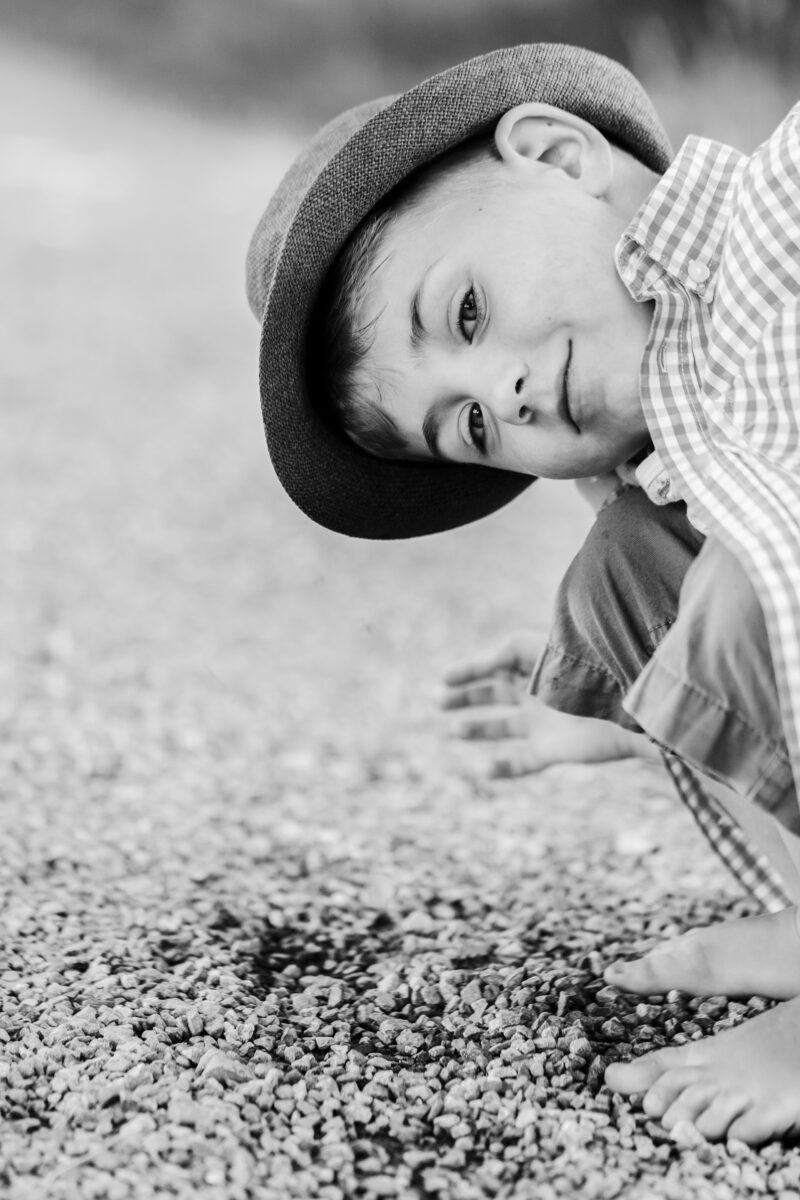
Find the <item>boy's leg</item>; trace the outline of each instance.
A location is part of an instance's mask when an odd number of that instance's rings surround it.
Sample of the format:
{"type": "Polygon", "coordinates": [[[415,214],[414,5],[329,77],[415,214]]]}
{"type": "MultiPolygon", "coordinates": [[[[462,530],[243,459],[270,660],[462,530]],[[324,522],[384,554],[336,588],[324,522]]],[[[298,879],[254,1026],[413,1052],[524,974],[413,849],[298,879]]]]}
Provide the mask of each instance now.
{"type": "Polygon", "coordinates": [[[656,742],[671,749],[680,759],[727,786],[710,787],[707,777],[704,783],[754,845],[758,845],[779,873],[787,898],[800,903],[800,817],[789,757],[783,739],[781,718],[764,620],[756,594],[736,558],[716,540],[709,538],[687,572],[681,591],[679,617],[627,694],[624,707],[656,742]]]}
{"type": "Polygon", "coordinates": [[[761,847],[778,872],[792,905],[800,905],[800,837],[752,802],[745,800],[730,788],[707,777],[703,782],[704,787],[726,811],[752,843],[761,847]]]}
{"type": "Polygon", "coordinates": [[[755,591],[734,555],[715,539],[709,538],[687,571],[681,590],[679,616],[626,695],[623,707],[654,740],[708,776],[719,780],[744,799],[758,804],[794,834],[800,833],[800,813],[795,795],[791,765],[783,737],[781,717],[765,623],[755,591]]]}
{"type": "MultiPolygon", "coordinates": [[[[681,590],[679,617],[626,696],[625,708],[651,737],[697,769],[724,781],[732,790],[718,793],[727,810],[764,851],[783,878],[788,900],[797,898],[800,879],[795,863],[798,815],[790,762],[781,735],[781,719],[764,623],[758,599],[736,559],[718,542],[709,538],[688,570],[681,590]]],[[[607,970],[607,980],[628,990],[649,993],[677,988],[700,995],[762,993],[778,999],[800,995],[800,945],[794,911],[786,908],[773,917],[760,916],[698,930],[662,945],[641,959],[607,970]]]]}
{"type": "MultiPolygon", "coordinates": [[[[735,1137],[754,1144],[800,1131],[800,997],[795,997],[734,1029],[710,1037],[646,1054],[632,1063],[612,1064],[605,1074],[609,1087],[627,1094],[644,1093],[643,1108],[670,1129],[681,1121],[690,1121],[708,1138],[735,1137]]],[[[619,628],[610,613],[641,597],[647,588],[631,584],[630,572],[647,572],[646,546],[635,542],[620,550],[607,512],[594,529],[595,545],[588,555],[582,552],[572,576],[572,597],[562,591],[555,635],[536,673],[535,682],[542,698],[579,715],[598,715],[591,706],[592,692],[611,720],[630,682],[625,669],[635,649],[646,644],[659,609],[635,604],[619,628]],[[611,653],[622,638],[620,654],[611,653]]],[[[766,799],[772,811],[794,824],[792,811],[780,796],[780,771],[767,775],[765,791],[758,792],[765,775],[763,762],[755,771],[748,755],[722,754],[720,746],[711,747],[711,763],[719,773],[721,767],[741,784],[750,780],[752,799],[766,799]]],[[[638,513],[635,497],[626,513],[621,509],[613,516],[617,533],[632,532],[629,517],[638,513]]],[[[741,698],[744,706],[737,715],[756,718],[756,730],[763,724],[762,714],[748,712],[748,697],[741,698]]],[[[749,639],[744,648],[748,658],[758,657],[764,649],[749,639]]],[[[793,910],[758,919],[784,922],[793,910]]],[[[774,743],[774,726],[766,719],[767,742],[774,743]]],[[[708,644],[713,644],[714,629],[706,621],[708,644]]],[[[656,532],[654,553],[664,537],[656,532]]],[[[669,628],[676,626],[677,603],[669,628]]],[[[645,530],[649,515],[642,509],[645,530]]],[[[800,956],[799,940],[793,947],[800,956]]]]}
{"type": "MultiPolygon", "coordinates": [[[[582,716],[595,712],[644,730],[669,751],[674,775],[676,757],[702,771],[707,792],[711,776],[722,782],[709,785],[732,819],[745,851],[761,871],[756,851],[770,860],[765,869],[778,884],[770,890],[781,910],[800,896],[800,878],[794,866],[800,847],[792,832],[779,828],[775,815],[792,830],[798,827],[797,805],[788,758],[775,731],[781,729],[765,629],[757,599],[737,563],[717,542],[705,542],[689,525],[680,507],[656,508],[640,493],[630,492],[604,510],[561,586],[553,632],[534,674],[533,686],[544,701],[582,716]]],[[[800,957],[795,953],[796,933],[791,912],[770,923],[762,917],[694,932],[663,946],[637,962],[620,965],[609,981],[630,990],[648,993],[678,988],[700,994],[763,992],[779,999],[800,994],[800,957]]],[[[710,839],[720,849],[719,831],[711,830],[710,839]]]]}
{"type": "MultiPolygon", "coordinates": [[[[787,846],[800,858],[797,842],[778,833],[773,816],[795,833],[800,826],[790,767],[779,735],[780,725],[765,628],[757,600],[739,565],[717,542],[707,544],[689,523],[681,506],[654,507],[641,492],[633,488],[603,510],[561,585],[551,637],[534,674],[532,689],[547,705],[582,716],[599,716],[647,733],[680,759],[745,796],[751,804],[744,823],[785,880],[782,892],[793,895],[799,884],[787,846]],[[741,629],[748,629],[748,642],[742,642],[741,629]]],[[[737,821],[742,810],[725,786],[713,789],[737,821]]]]}

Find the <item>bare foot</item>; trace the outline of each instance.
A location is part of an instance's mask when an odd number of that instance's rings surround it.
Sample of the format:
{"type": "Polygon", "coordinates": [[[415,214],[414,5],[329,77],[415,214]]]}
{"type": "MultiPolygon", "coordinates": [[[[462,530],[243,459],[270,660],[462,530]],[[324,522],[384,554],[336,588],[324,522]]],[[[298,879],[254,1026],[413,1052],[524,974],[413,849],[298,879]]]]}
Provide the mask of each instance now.
{"type": "Polygon", "coordinates": [[[637,960],[613,964],[604,971],[604,980],[620,989],[642,994],[654,994],[676,989],[697,996],[745,996],[760,995],[775,999],[789,999],[800,995],[800,934],[797,908],[791,907],[774,914],[762,914],[693,930],[664,943],[637,960]]]}
{"type": "Polygon", "coordinates": [[[709,1038],[651,1052],[630,1063],[609,1065],[604,1080],[612,1090],[628,1094],[644,1093],[643,1110],[652,1117],[660,1118],[666,1130],[681,1122],[689,1122],[710,1141],[733,1137],[753,1145],[800,1132],[800,996],[757,1016],[745,1024],[709,1038]]]}

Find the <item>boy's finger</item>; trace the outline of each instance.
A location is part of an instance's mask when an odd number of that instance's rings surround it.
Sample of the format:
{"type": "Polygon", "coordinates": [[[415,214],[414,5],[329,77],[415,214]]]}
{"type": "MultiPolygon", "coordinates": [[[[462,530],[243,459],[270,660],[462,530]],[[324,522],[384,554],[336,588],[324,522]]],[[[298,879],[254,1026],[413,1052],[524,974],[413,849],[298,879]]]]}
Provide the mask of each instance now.
{"type": "Polygon", "coordinates": [[[517,712],[503,714],[494,713],[462,719],[455,728],[454,735],[465,740],[496,740],[510,738],[518,738],[525,733],[517,712]]]}
{"type": "Polygon", "coordinates": [[[446,710],[477,706],[512,705],[520,702],[520,685],[507,679],[495,677],[448,690],[441,698],[441,707],[446,710]]]}
{"type": "Polygon", "coordinates": [[[494,759],[490,771],[490,777],[498,779],[509,779],[537,773],[551,765],[551,760],[531,750],[530,746],[525,741],[514,745],[510,746],[494,759]]]}
{"type": "Polygon", "coordinates": [[[503,657],[497,654],[481,657],[452,666],[444,672],[443,681],[447,686],[454,687],[485,679],[502,672],[513,673],[513,669],[503,657]]]}
{"type": "Polygon", "coordinates": [[[501,645],[493,651],[452,666],[444,674],[444,682],[450,686],[456,686],[478,680],[491,675],[506,673],[511,677],[522,675],[527,676],[531,674],[540,650],[545,640],[542,635],[525,631],[520,631],[513,634],[501,645]]]}

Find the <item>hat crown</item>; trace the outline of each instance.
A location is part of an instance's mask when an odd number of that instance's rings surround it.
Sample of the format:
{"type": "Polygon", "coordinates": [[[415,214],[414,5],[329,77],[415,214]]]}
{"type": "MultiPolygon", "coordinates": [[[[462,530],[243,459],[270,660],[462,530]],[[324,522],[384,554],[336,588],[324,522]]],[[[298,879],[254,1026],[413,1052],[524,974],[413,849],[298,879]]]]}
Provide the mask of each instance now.
{"type": "Polygon", "coordinates": [[[355,133],[377,112],[391,103],[394,97],[387,97],[361,104],[338,115],[321,128],[294,161],[276,189],[254,232],[247,255],[246,272],[246,285],[248,301],[255,316],[261,321],[278,254],[287,228],[300,205],[322,170],[355,133]]]}

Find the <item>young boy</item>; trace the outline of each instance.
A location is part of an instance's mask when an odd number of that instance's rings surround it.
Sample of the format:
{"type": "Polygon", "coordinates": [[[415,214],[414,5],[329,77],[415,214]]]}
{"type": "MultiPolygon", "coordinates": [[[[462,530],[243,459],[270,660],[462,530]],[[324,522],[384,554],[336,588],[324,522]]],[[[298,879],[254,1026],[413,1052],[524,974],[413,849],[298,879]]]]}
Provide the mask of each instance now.
{"type": "Polygon", "coordinates": [[[690,138],[675,160],[647,97],[628,73],[608,60],[570,47],[539,45],[499,51],[451,69],[399,97],[356,108],[325,128],[289,171],[255,233],[248,260],[249,301],[261,322],[261,405],[271,457],[287,493],[316,521],[349,535],[386,538],[442,531],[496,510],[539,475],[571,479],[616,472],[626,483],[602,511],[560,590],[554,630],[531,685],[547,705],[643,731],[659,744],[684,799],[725,861],[772,913],[693,933],[605,977],[630,991],[761,992],[787,1002],[720,1036],[608,1067],[608,1086],[644,1096],[644,1108],[669,1126],[689,1119],[709,1138],[733,1136],[755,1143],[800,1128],[800,949],[795,908],[785,904],[797,881],[792,833],[800,829],[794,785],[800,759],[800,486],[797,426],[790,402],[797,390],[797,297],[800,293],[797,112],[751,160],[713,143],[690,138]],[[747,808],[723,789],[704,795],[696,770],[771,813],[747,808]]]}

